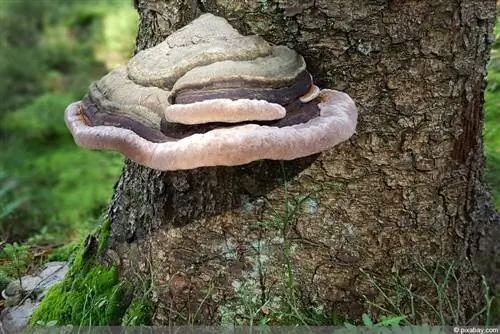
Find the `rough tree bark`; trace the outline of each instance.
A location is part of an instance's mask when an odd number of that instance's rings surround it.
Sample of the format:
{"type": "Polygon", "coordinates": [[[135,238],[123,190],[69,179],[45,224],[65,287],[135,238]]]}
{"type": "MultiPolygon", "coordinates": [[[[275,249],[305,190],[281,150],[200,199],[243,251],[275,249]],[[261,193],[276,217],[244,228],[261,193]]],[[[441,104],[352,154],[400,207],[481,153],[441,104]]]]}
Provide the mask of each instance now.
{"type": "MultiPolygon", "coordinates": [[[[345,91],[356,101],[360,115],[357,133],[351,140],[321,155],[290,162],[261,161],[238,167],[222,167],[163,173],[145,168],[128,161],[118,182],[109,212],[111,228],[106,259],[118,265],[124,278],[149,282],[155,306],[154,324],[193,323],[213,324],[247,320],[253,314],[295,314],[291,305],[321,309],[356,319],[367,307],[364,296],[377,298],[378,292],[366,277],[397,277],[415,292],[435,302],[436,291],[424,279],[423,269],[455,260],[457,279],[450,284],[459,288],[463,302],[458,312],[461,321],[468,320],[484,301],[480,275],[485,274],[491,287],[500,285],[498,250],[491,240],[499,240],[498,217],[491,204],[483,177],[482,127],[485,68],[494,37],[495,1],[439,0],[404,1],[370,0],[261,1],[257,0],[135,0],[141,19],[137,50],[153,46],[203,12],[210,12],[226,18],[244,34],[257,34],[274,43],[287,45],[302,54],[319,86],[345,91]]],[[[445,320],[453,322],[451,311],[446,311],[445,320]]]]}

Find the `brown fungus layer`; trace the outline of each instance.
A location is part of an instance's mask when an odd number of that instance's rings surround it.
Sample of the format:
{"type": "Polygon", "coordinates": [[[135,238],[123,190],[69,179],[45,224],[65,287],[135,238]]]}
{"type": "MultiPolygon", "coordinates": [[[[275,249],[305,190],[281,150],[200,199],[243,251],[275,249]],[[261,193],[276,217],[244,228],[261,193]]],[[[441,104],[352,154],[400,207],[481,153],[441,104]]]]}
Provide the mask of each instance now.
{"type": "Polygon", "coordinates": [[[308,92],[312,84],[312,78],[310,74],[304,70],[296,76],[290,85],[277,88],[264,88],[256,81],[249,80],[245,81],[241,79],[230,81],[226,83],[226,88],[207,86],[182,90],[172,97],[172,104],[187,104],[212,99],[229,99],[233,100],[240,99],[247,99],[264,100],[273,103],[279,104],[284,106],[298,100],[302,96],[308,92]],[[230,83],[234,87],[227,87],[230,83]]]}
{"type": "Polygon", "coordinates": [[[164,142],[171,140],[170,138],[157,129],[151,128],[132,118],[121,115],[118,115],[111,112],[100,112],[100,107],[87,96],[81,102],[80,112],[83,117],[86,124],[90,126],[112,126],[130,130],[149,141],[157,143],[164,142]]]}

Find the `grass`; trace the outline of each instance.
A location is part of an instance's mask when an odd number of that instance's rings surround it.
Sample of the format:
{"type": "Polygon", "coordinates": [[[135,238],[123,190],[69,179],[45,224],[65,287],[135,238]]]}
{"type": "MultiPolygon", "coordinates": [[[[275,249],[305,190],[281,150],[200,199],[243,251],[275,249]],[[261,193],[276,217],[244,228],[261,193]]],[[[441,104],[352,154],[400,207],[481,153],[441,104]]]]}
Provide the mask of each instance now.
{"type": "Polygon", "coordinates": [[[132,300],[122,319],[122,326],[129,326],[150,325],[151,321],[152,313],[152,307],[150,299],[137,297],[132,300]]]}
{"type": "MultiPolygon", "coordinates": [[[[270,211],[270,218],[263,221],[256,221],[253,227],[257,230],[261,230],[266,237],[249,241],[245,246],[245,260],[250,266],[241,279],[233,281],[234,297],[218,307],[222,325],[231,325],[256,327],[279,326],[335,326],[342,325],[345,320],[341,315],[328,313],[320,306],[304,305],[297,289],[298,285],[295,274],[296,269],[293,260],[293,253],[296,245],[290,239],[291,229],[302,213],[314,207],[316,194],[331,188],[331,184],[326,183],[306,195],[292,196],[288,191],[288,183],[284,181],[284,202],[282,207],[274,207],[268,201],[266,206],[270,211]],[[267,262],[276,255],[282,262],[282,270],[275,273],[280,277],[281,283],[277,293],[270,291],[263,291],[261,279],[267,275],[267,262]],[[268,239],[272,234],[282,240],[277,254],[273,251],[268,239]]],[[[236,253],[235,251],[236,243],[228,239],[223,252],[227,258],[233,259],[236,253]]],[[[283,162],[281,166],[284,180],[288,179],[283,162]]]]}
{"type": "MultiPolygon", "coordinates": [[[[373,296],[365,296],[368,308],[361,318],[355,321],[347,319],[333,310],[328,311],[320,306],[304,305],[296,289],[295,270],[292,256],[293,246],[288,240],[291,229],[302,213],[314,207],[315,199],[319,193],[336,185],[326,184],[306,195],[290,196],[287,184],[284,180],[284,208],[275,208],[268,202],[267,206],[271,211],[271,220],[256,222],[256,228],[267,230],[276,230],[283,240],[282,248],[283,268],[281,281],[285,287],[284,294],[277,299],[272,294],[263,296],[258,282],[250,277],[233,283],[235,298],[220,307],[222,324],[256,326],[263,328],[270,326],[342,326],[347,330],[356,326],[379,327],[425,325],[440,326],[480,324],[490,326],[500,321],[500,309],[493,294],[484,277],[482,278],[483,294],[480,303],[483,307],[462,324],[463,318],[470,302],[462,298],[462,289],[470,278],[462,274],[457,263],[429,259],[414,262],[411,276],[401,275],[395,267],[389,277],[376,277],[360,268],[361,273],[365,276],[375,292],[373,296]]],[[[247,245],[248,251],[247,261],[253,265],[250,271],[255,271],[261,274],[267,272],[265,256],[269,256],[265,241],[259,240],[247,245]]],[[[231,246],[224,251],[232,255],[231,246]]]]}
{"type": "Polygon", "coordinates": [[[486,282],[483,277],[483,308],[469,318],[466,324],[460,322],[462,308],[468,304],[468,300],[462,300],[460,289],[460,284],[468,277],[461,277],[460,272],[455,263],[438,261],[430,264],[415,261],[415,275],[419,280],[419,286],[413,285],[396,272],[388,279],[377,278],[362,270],[361,271],[366,277],[377,292],[379,296],[377,300],[371,300],[367,297],[367,302],[370,307],[369,312],[377,318],[388,316],[392,318],[404,316],[400,323],[405,325],[428,324],[448,326],[453,325],[467,325],[472,324],[476,321],[485,325],[492,325],[493,302],[494,298],[486,282]],[[423,285],[435,291],[434,298],[423,296],[418,292],[423,285]]]}

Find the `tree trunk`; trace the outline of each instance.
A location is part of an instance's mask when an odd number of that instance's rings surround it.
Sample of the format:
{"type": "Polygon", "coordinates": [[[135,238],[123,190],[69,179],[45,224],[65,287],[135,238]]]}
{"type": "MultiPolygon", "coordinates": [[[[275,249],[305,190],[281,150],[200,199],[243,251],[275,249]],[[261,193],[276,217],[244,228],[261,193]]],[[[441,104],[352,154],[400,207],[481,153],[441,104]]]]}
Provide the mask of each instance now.
{"type": "MultiPolygon", "coordinates": [[[[463,301],[456,309],[434,313],[422,299],[415,299],[418,314],[432,322],[466,322],[484,303],[481,275],[486,275],[490,287],[500,286],[499,246],[490,241],[499,240],[498,218],[484,184],[482,136],[485,68],[494,37],[495,1],[438,0],[404,1],[374,0],[259,1],[227,0],[135,0],[142,20],[137,41],[138,51],[152,46],[205,11],[224,17],[243,34],[258,34],[270,42],[289,46],[303,55],[318,86],[346,91],[356,102],[360,116],[356,135],[349,141],[320,155],[289,162],[261,161],[238,167],[218,167],[163,173],[127,161],[115,192],[109,212],[111,230],[105,259],[119,265],[121,275],[135,282],[147,282],[145,290],[136,289],[136,295],[150,291],[155,308],[153,324],[194,324],[245,323],[264,317],[280,323],[314,322],[313,315],[341,315],[356,319],[369,309],[368,299],[388,309],[384,312],[410,313],[409,298],[396,301],[397,285],[407,287],[402,297],[419,296],[436,306],[444,298],[455,302],[457,288],[463,301]],[[425,271],[444,287],[440,296],[425,271]],[[382,299],[379,287],[393,300],[382,299]],[[449,269],[454,278],[439,276],[449,269]]],[[[370,308],[376,317],[378,309],[370,308]]]]}

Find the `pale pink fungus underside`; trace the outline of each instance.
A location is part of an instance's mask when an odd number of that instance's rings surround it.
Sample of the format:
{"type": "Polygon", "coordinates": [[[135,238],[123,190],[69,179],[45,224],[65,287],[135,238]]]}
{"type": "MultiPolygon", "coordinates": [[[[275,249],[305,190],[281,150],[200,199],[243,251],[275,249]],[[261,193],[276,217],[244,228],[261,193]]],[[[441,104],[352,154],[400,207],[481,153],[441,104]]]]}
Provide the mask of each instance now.
{"type": "Polygon", "coordinates": [[[357,120],[357,114],[354,102],[347,94],[337,91],[325,89],[320,92],[319,99],[320,116],[303,123],[281,128],[250,124],[215,129],[202,134],[195,134],[185,138],[159,143],[150,142],[130,130],[111,126],[88,126],[81,115],[82,104],[78,102],[69,105],[65,112],[65,121],[78,145],[92,149],[109,149],[119,151],[135,162],[151,168],[164,171],[190,169],[206,166],[230,166],[239,165],[262,159],[289,160],[314,154],[328,149],[351,137],[355,131],[357,120]]]}

